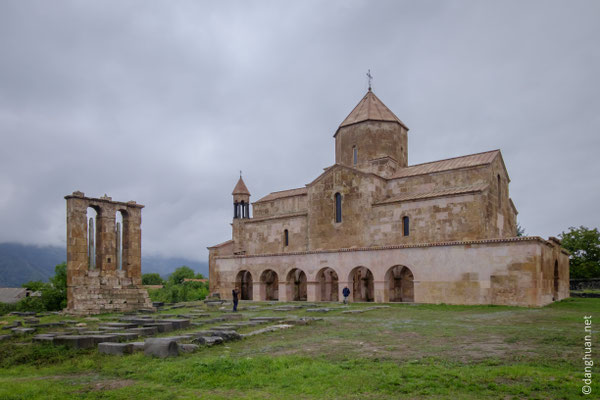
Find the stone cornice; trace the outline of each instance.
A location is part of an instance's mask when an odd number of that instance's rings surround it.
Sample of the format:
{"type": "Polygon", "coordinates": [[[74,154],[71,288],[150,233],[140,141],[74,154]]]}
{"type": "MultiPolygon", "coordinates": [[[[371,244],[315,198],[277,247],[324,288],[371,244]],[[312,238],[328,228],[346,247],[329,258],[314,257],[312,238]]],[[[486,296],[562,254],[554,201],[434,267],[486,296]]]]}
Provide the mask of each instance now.
{"type": "Polygon", "coordinates": [[[145,207],[144,205],[136,203],[135,201],[124,202],[118,201],[113,201],[111,197],[102,198],[95,198],[85,197],[83,193],[79,192],[75,192],[72,194],[68,195],[63,198],[68,199],[79,199],[84,200],[90,202],[97,202],[123,206],[128,207],[140,208],[140,209],[145,207]]]}
{"type": "Polygon", "coordinates": [[[246,219],[242,219],[239,221],[245,224],[251,223],[255,223],[272,220],[279,219],[294,218],[298,217],[307,216],[309,212],[305,211],[303,212],[291,213],[272,216],[255,218],[246,219]]]}
{"type": "Polygon", "coordinates": [[[554,246],[553,244],[538,236],[532,236],[528,237],[517,237],[460,241],[456,241],[440,242],[382,246],[348,248],[304,251],[280,253],[271,253],[247,255],[221,256],[215,257],[217,259],[253,258],[260,257],[277,257],[293,255],[323,254],[332,253],[351,252],[374,251],[410,248],[421,248],[447,246],[458,246],[469,245],[490,244],[520,242],[537,242],[554,246]]]}

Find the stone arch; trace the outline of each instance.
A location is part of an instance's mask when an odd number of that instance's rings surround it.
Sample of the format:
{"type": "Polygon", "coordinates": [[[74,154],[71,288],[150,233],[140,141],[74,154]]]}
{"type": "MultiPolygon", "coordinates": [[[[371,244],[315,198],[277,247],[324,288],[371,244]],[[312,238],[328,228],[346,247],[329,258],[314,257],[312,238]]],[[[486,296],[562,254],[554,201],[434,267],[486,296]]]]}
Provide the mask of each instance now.
{"type": "Polygon", "coordinates": [[[317,297],[318,301],[332,301],[336,302],[339,301],[339,283],[338,275],[335,270],[329,267],[320,269],[316,276],[317,285],[317,297]]]}
{"type": "Polygon", "coordinates": [[[286,283],[287,295],[287,299],[291,301],[307,301],[307,277],[306,273],[302,269],[294,268],[287,274],[286,283]]]}
{"type": "Polygon", "coordinates": [[[389,297],[389,302],[414,302],[414,276],[412,272],[407,266],[397,265],[390,268],[385,275],[385,282],[389,297]]]}
{"type": "Polygon", "coordinates": [[[371,270],[363,266],[357,266],[349,274],[348,282],[352,285],[351,290],[351,297],[354,302],[374,302],[374,278],[371,270]]]}
{"type": "Polygon", "coordinates": [[[279,282],[278,275],[273,269],[268,269],[263,271],[260,277],[260,281],[264,286],[264,298],[261,300],[278,300],[279,296],[279,282]]]}
{"type": "Polygon", "coordinates": [[[252,274],[247,270],[242,270],[238,272],[236,277],[235,286],[239,289],[240,293],[240,300],[253,300],[253,281],[252,274]]]}

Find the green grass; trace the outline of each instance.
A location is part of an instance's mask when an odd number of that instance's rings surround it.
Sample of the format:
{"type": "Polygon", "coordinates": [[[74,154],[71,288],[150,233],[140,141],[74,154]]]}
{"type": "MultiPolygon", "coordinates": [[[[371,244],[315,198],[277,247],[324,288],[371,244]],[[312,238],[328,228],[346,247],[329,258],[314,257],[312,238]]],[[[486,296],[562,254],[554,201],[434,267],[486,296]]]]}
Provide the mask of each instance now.
{"type": "MultiPolygon", "coordinates": [[[[584,315],[600,315],[600,299],[577,298],[536,309],[496,306],[411,305],[395,304],[391,307],[358,314],[343,314],[339,311],[323,314],[324,321],[257,336],[165,360],[149,358],[140,353],[123,357],[103,355],[94,350],[73,350],[29,343],[30,336],[0,342],[0,399],[70,398],[97,399],[395,399],[403,398],[478,399],[560,399],[583,398],[581,391],[584,315]]],[[[269,311],[241,311],[245,316],[286,314],[269,311]]],[[[296,310],[287,314],[299,316],[316,315],[296,310]]],[[[187,313],[187,308],[163,312],[172,314],[187,313]]],[[[352,308],[365,308],[368,304],[352,304],[352,308]]],[[[598,342],[594,319],[594,345],[598,342]]],[[[109,320],[115,316],[102,315],[101,320],[109,320]]],[[[51,315],[47,320],[61,318],[51,315]]]]}

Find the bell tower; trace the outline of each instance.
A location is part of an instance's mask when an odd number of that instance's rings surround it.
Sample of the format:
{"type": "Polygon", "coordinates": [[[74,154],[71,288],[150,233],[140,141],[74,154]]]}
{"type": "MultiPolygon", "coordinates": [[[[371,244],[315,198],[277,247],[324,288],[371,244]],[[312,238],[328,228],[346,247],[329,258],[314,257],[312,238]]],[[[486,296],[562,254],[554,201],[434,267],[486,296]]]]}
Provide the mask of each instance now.
{"type": "Polygon", "coordinates": [[[232,193],[233,197],[233,202],[234,208],[233,219],[245,219],[250,218],[250,210],[249,203],[250,193],[244,182],[240,172],[240,177],[232,193]]]}
{"type": "Polygon", "coordinates": [[[407,127],[369,88],[368,92],[341,124],[334,135],[335,141],[336,164],[340,164],[368,172],[374,172],[383,175],[392,174],[397,170],[408,165],[407,127]]]}
{"type": "Polygon", "coordinates": [[[240,177],[232,193],[233,197],[233,209],[232,238],[234,243],[233,248],[234,254],[244,255],[246,250],[244,238],[245,230],[245,220],[250,219],[250,193],[243,180],[240,172],[240,177]]]}

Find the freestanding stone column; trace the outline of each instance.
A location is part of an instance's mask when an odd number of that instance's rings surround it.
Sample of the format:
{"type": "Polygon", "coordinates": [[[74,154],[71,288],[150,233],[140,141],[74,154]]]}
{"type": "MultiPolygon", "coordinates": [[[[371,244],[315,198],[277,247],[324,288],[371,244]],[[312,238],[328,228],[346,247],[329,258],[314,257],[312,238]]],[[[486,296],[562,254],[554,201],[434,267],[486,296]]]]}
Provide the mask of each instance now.
{"type": "Polygon", "coordinates": [[[67,204],[67,311],[76,314],[93,314],[118,311],[132,311],[142,309],[152,309],[152,305],[147,293],[141,284],[141,210],[144,206],[132,201],[126,203],[113,201],[106,195],[100,198],[88,198],[81,192],[77,191],[65,197],[67,204]],[[120,244],[117,239],[120,228],[115,228],[115,217],[117,212],[121,212],[123,216],[122,260],[118,251],[120,244]],[[92,221],[88,227],[87,214],[88,206],[93,208],[97,211],[95,231],[92,221]],[[117,265],[123,265],[122,271],[117,269],[117,265]],[[90,239],[88,244],[88,234],[90,239]]]}

